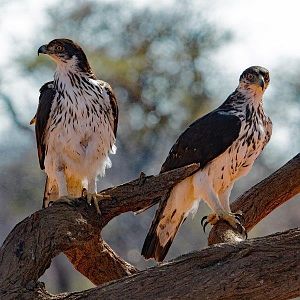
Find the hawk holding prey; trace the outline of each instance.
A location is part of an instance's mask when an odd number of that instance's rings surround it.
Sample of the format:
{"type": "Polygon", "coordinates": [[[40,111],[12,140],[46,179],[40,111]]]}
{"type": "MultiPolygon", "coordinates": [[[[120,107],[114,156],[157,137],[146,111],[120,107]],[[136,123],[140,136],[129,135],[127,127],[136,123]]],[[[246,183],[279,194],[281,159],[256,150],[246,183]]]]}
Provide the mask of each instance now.
{"type": "Polygon", "coordinates": [[[263,95],[269,83],[269,71],[262,67],[254,66],[247,69],[241,74],[238,87],[221,106],[191,124],[180,136],[170,151],[168,156],[161,169],[161,173],[194,163],[200,163],[199,170],[173,187],[168,197],[161,201],[143,246],[142,255],[146,258],[153,258],[160,262],[164,259],[180,226],[189,214],[195,212],[198,207],[199,200],[203,199],[211,209],[212,213],[206,217],[207,222],[213,225],[220,219],[227,221],[233,228],[241,227],[239,216],[231,212],[229,202],[230,195],[234,182],[242,176],[246,175],[251,169],[254,162],[269,141],[272,131],[272,122],[265,114],[263,108],[263,95]]]}
{"type": "Polygon", "coordinates": [[[109,84],[96,78],[81,47],[68,39],[55,39],[48,44],[40,47],[37,52],[47,55],[56,62],[55,80],[42,85],[37,112],[31,123],[35,123],[35,129],[39,161],[41,169],[45,169],[47,176],[44,194],[44,207],[48,206],[50,201],[54,201],[58,199],[62,201],[68,201],[67,197],[81,197],[83,188],[86,188],[86,196],[89,203],[94,202],[97,210],[100,214],[97,198],[97,190],[96,179],[98,175],[103,176],[106,168],[111,165],[108,155],[117,151],[115,146],[118,118],[118,108],[115,96],[109,84]]]}

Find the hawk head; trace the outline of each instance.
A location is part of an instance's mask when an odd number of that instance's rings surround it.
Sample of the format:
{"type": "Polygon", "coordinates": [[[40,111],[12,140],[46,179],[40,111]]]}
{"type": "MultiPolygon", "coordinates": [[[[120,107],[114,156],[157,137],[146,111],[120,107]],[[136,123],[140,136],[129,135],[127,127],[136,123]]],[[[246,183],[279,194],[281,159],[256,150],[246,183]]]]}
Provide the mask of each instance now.
{"type": "Polygon", "coordinates": [[[64,68],[70,68],[75,70],[84,72],[88,73],[92,73],[92,72],[85,54],[80,46],[69,39],[55,39],[45,45],[42,45],[38,50],[38,55],[41,53],[47,55],[56,62],[57,65],[64,68]]]}
{"type": "Polygon", "coordinates": [[[248,68],[241,74],[240,79],[240,84],[238,84],[244,88],[252,90],[263,93],[265,91],[269,84],[270,80],[269,75],[269,71],[265,68],[258,66],[253,66],[248,68]]]}

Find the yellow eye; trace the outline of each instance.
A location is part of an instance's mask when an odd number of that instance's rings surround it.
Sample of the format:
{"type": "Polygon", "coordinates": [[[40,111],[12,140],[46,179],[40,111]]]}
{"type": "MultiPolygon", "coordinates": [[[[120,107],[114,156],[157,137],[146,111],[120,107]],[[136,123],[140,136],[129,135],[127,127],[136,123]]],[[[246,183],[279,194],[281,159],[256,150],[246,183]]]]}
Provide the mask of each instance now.
{"type": "Polygon", "coordinates": [[[63,51],[63,47],[59,45],[55,47],[55,50],[59,52],[63,51]]]}

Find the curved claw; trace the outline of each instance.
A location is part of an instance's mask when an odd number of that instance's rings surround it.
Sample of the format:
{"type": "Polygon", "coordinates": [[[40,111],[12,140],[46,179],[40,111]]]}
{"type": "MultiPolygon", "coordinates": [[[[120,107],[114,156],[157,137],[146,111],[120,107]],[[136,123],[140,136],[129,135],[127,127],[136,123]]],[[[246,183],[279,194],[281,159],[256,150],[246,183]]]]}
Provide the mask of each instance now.
{"type": "Polygon", "coordinates": [[[244,222],[243,223],[245,222],[245,218],[243,214],[241,213],[235,213],[234,215],[236,219],[240,222],[244,222]]]}
{"type": "Polygon", "coordinates": [[[202,228],[204,225],[203,224],[206,219],[207,221],[207,218],[209,217],[205,216],[201,219],[201,223],[200,221],[202,228]]]}
{"type": "Polygon", "coordinates": [[[203,230],[205,234],[205,229],[206,227],[209,223],[207,220],[202,227],[203,227],[203,230]]]}
{"type": "Polygon", "coordinates": [[[240,224],[239,223],[238,230],[241,234],[244,234],[246,239],[248,238],[248,235],[246,230],[244,226],[240,224]]]}
{"type": "Polygon", "coordinates": [[[242,223],[241,218],[242,217],[238,215],[234,215],[235,219],[239,222],[237,223],[242,223]]]}

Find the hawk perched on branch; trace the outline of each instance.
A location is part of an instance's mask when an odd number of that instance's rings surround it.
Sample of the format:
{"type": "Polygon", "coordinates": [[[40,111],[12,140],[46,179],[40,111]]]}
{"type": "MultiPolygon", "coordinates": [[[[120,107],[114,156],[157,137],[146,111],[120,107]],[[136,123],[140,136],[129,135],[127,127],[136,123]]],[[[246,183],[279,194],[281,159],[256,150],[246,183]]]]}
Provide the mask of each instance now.
{"type": "Polygon", "coordinates": [[[36,115],[32,121],[35,125],[36,138],[40,167],[46,171],[47,177],[45,188],[43,206],[47,207],[50,201],[59,199],[67,201],[67,196],[80,197],[84,187],[87,192],[87,199],[89,203],[94,202],[99,213],[100,211],[96,197],[97,193],[96,179],[98,175],[103,176],[106,168],[111,165],[108,155],[116,151],[115,145],[118,120],[118,108],[115,96],[109,84],[96,78],[81,47],[68,39],[54,39],[49,44],[41,46],[38,50],[38,54],[45,54],[55,61],[57,67],[54,76],[54,81],[44,84],[40,90],[39,104],[36,115]]]}
{"type": "Polygon", "coordinates": [[[241,74],[238,87],[221,106],[196,121],[182,133],[170,151],[168,156],[162,167],[161,172],[165,172],[194,163],[200,163],[200,169],[193,175],[175,185],[166,199],[162,199],[144,243],[142,253],[145,258],[153,258],[160,262],[164,259],[180,226],[191,212],[195,212],[198,207],[199,200],[203,199],[214,212],[206,217],[208,223],[213,225],[220,219],[224,219],[233,227],[241,226],[239,216],[232,213],[230,209],[229,198],[234,182],[249,172],[254,162],[269,141],[272,131],[272,122],[264,113],[262,99],[269,82],[269,71],[256,65],[247,69],[241,74]]]}

